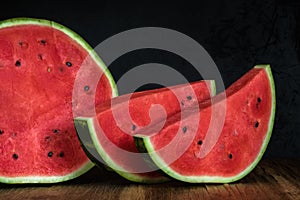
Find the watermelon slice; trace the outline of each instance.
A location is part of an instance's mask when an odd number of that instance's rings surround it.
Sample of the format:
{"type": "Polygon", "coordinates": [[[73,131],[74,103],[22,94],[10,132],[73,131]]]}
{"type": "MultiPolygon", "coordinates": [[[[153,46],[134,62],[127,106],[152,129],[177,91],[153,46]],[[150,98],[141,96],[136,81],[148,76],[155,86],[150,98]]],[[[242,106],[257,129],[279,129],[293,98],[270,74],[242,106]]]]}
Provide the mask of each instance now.
{"type": "Polygon", "coordinates": [[[124,95],[114,98],[103,104],[97,110],[97,116],[91,117],[81,117],[75,118],[76,129],[81,140],[87,151],[87,154],[91,156],[91,160],[98,161],[97,163],[105,164],[125,178],[134,182],[155,183],[169,180],[164,176],[148,166],[140,155],[137,150],[132,136],[137,131],[165,119],[167,122],[169,117],[182,109],[193,105],[215,94],[215,86],[214,81],[197,81],[197,82],[150,90],[124,95]]]}
{"type": "Polygon", "coordinates": [[[116,95],[116,87],[111,75],[101,60],[89,45],[78,35],[69,29],[57,23],[47,20],[28,18],[15,18],[0,22],[0,29],[0,138],[0,182],[7,183],[51,183],[65,181],[79,176],[87,171],[94,165],[88,158],[81,147],[76,132],[73,121],[72,103],[81,116],[85,111],[94,109],[93,105],[85,105],[76,103],[84,99],[95,98],[95,103],[99,104],[116,95]],[[73,87],[79,69],[86,71],[80,75],[79,83],[85,93],[76,99],[72,99],[73,87]],[[92,88],[97,88],[97,94],[91,93],[92,88]],[[99,78],[99,83],[95,81],[99,78]]]}
{"type": "Polygon", "coordinates": [[[178,114],[174,115],[161,131],[156,131],[155,125],[138,133],[134,136],[137,146],[142,152],[147,151],[150,158],[160,169],[170,176],[178,180],[186,182],[199,183],[205,182],[224,183],[236,181],[244,177],[255,167],[262,157],[270,139],[272,131],[275,113],[275,90],[270,65],[259,65],[256,66],[234,83],[224,92],[212,98],[211,104],[210,101],[200,103],[200,112],[195,112],[193,108],[185,109],[186,117],[182,119],[178,114]],[[218,126],[222,121],[218,117],[213,121],[212,114],[213,110],[217,112],[221,117],[219,110],[223,110],[224,106],[226,107],[225,118],[219,131],[213,128],[218,126]],[[213,131],[208,131],[211,125],[213,131]],[[210,138],[216,138],[215,142],[210,138]]]}

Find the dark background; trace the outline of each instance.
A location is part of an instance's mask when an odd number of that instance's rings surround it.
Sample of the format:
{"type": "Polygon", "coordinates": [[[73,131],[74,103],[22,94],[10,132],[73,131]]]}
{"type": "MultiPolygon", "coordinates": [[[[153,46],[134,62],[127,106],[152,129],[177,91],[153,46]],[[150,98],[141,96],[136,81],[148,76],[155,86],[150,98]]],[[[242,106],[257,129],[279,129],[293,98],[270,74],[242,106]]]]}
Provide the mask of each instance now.
{"type": "MultiPolygon", "coordinates": [[[[226,87],[249,70],[256,64],[267,63],[271,64],[276,85],[277,105],[276,119],[273,134],[265,156],[269,158],[276,157],[300,157],[300,97],[299,93],[300,85],[300,1],[285,1],[281,0],[275,1],[260,0],[256,1],[250,0],[212,0],[208,1],[199,1],[198,5],[189,3],[188,1],[180,3],[155,3],[151,1],[135,3],[119,3],[111,1],[98,1],[94,2],[82,1],[77,2],[33,1],[9,2],[1,6],[0,20],[16,17],[32,17],[53,20],[68,27],[83,37],[94,48],[105,39],[118,33],[129,29],[148,26],[163,27],[179,31],[194,39],[204,47],[214,60],[220,71],[226,87]]],[[[143,63],[156,62],[170,66],[182,72],[190,82],[201,78],[200,74],[194,73],[192,66],[180,57],[167,52],[156,50],[139,50],[127,54],[121,57],[109,66],[110,70],[116,81],[128,70],[143,63]]],[[[155,86],[148,85],[141,89],[155,88],[155,86]]]]}

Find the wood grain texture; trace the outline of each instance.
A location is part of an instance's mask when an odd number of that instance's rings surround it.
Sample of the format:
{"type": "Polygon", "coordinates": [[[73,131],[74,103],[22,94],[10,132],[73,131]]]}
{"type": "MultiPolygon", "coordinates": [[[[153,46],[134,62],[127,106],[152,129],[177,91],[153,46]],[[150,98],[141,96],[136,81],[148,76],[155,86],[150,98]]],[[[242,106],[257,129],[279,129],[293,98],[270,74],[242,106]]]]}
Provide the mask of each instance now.
{"type": "Polygon", "coordinates": [[[132,200],[145,199],[202,199],[256,199],[287,200],[291,199],[300,200],[300,160],[293,160],[281,159],[279,160],[262,160],[256,168],[248,175],[241,180],[237,182],[229,184],[191,184],[175,181],[165,183],[149,185],[133,183],[126,180],[112,172],[103,171],[98,168],[95,168],[86,174],[76,179],[66,182],[57,184],[37,185],[10,185],[0,184],[0,199],[53,199],[57,200],[62,199],[128,199],[132,200]]]}

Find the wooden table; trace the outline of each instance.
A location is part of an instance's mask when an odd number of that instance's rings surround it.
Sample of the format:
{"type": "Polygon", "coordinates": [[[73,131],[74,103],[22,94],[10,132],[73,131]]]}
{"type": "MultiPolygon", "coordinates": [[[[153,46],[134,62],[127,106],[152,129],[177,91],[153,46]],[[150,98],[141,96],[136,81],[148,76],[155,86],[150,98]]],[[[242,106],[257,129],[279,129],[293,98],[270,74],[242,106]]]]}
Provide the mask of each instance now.
{"type": "Polygon", "coordinates": [[[67,199],[71,200],[80,199],[128,199],[132,200],[137,199],[178,199],[182,200],[187,199],[252,199],[258,200],[263,199],[279,200],[296,199],[300,200],[300,160],[282,159],[271,160],[262,160],[256,168],[248,175],[241,180],[237,182],[229,184],[189,184],[176,181],[165,183],[150,185],[132,183],[124,179],[112,172],[103,171],[98,168],[94,168],[86,174],[76,179],[64,183],[44,185],[12,185],[0,184],[0,199],[35,199],[39,200],[46,199],[67,199]]]}

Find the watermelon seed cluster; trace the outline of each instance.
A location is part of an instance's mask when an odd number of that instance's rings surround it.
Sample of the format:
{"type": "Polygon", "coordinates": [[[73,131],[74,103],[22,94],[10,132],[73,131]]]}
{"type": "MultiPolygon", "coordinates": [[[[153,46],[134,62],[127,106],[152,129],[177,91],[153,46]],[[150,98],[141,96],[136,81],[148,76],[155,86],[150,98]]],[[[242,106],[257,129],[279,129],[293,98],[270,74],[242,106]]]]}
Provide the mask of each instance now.
{"type": "MultiPolygon", "coordinates": [[[[19,154],[14,153],[12,156],[13,159],[16,160],[17,160],[19,156],[17,155],[19,154]]],[[[0,129],[0,135],[4,134],[4,130],[0,129]]],[[[15,136],[16,134],[17,133],[13,133],[12,136],[15,136]]]]}
{"type": "MultiPolygon", "coordinates": [[[[63,156],[64,158],[64,152],[63,151],[59,153],[58,156],[62,158],[63,156]]],[[[53,152],[51,151],[49,152],[48,153],[48,157],[50,157],[50,159],[53,155],[53,152]]]]}
{"type": "Polygon", "coordinates": [[[259,96],[257,99],[256,107],[258,110],[259,105],[261,101],[261,98],[259,96]]]}
{"type": "MultiPolygon", "coordinates": [[[[192,96],[188,95],[187,97],[186,95],[186,99],[189,101],[192,100],[192,96]]],[[[181,102],[180,102],[183,107],[185,104],[185,100],[181,100],[181,102]]]]}
{"type": "MultiPolygon", "coordinates": [[[[261,102],[262,101],[260,97],[257,98],[256,108],[258,109],[258,107],[261,102]]],[[[258,128],[259,124],[259,123],[257,120],[254,125],[255,128],[258,128]]]]}
{"type": "MultiPolygon", "coordinates": [[[[61,132],[61,130],[56,128],[57,129],[52,129],[52,133],[55,134],[57,134],[61,132]]],[[[47,155],[49,158],[53,157],[54,154],[53,151],[49,151],[47,155]]],[[[65,154],[62,150],[58,155],[57,153],[57,156],[62,158],[62,156],[63,158],[65,154]]],[[[46,143],[47,142],[51,141],[51,136],[46,136],[45,139],[46,143]]]]}

